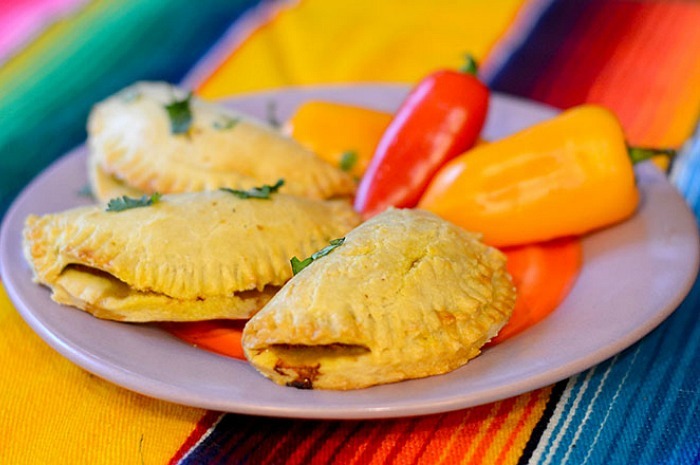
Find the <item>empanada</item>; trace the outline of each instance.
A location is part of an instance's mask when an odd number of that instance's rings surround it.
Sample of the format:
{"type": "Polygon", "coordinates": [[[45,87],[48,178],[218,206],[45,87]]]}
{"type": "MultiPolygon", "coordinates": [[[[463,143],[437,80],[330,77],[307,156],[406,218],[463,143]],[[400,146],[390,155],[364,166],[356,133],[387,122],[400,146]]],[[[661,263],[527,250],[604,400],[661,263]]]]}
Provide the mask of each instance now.
{"type": "Polygon", "coordinates": [[[515,300],[515,291],[505,267],[505,257],[501,252],[480,242],[477,236],[424,211],[390,209],[366,222],[347,234],[344,243],[297,274],[246,325],[243,335],[243,345],[247,358],[261,373],[279,384],[305,388],[336,389],[352,389],[445,373],[461,366],[480,353],[480,348],[498,332],[511,315],[515,300]]]}
{"type": "Polygon", "coordinates": [[[118,211],[107,211],[102,207],[82,207],[60,213],[28,217],[24,232],[24,253],[33,270],[35,281],[51,287],[54,301],[83,309],[99,317],[127,321],[185,321],[219,318],[246,318],[255,313],[292,274],[289,261],[291,257],[312,253],[332,239],[343,235],[360,221],[347,201],[322,201],[275,194],[269,199],[241,199],[228,192],[218,191],[166,195],[152,205],[118,211]]]}
{"type": "Polygon", "coordinates": [[[273,184],[279,179],[285,179],[284,193],[320,199],[346,197],[354,192],[355,184],[350,175],[324,161],[292,139],[283,135],[265,123],[221,105],[204,101],[164,82],[140,82],[95,105],[88,118],[89,177],[96,199],[106,201],[116,192],[113,188],[127,187],[142,193],[170,193],[209,190],[223,187],[247,189],[264,184],[273,184]],[[111,185],[104,177],[114,177],[111,185]]]}

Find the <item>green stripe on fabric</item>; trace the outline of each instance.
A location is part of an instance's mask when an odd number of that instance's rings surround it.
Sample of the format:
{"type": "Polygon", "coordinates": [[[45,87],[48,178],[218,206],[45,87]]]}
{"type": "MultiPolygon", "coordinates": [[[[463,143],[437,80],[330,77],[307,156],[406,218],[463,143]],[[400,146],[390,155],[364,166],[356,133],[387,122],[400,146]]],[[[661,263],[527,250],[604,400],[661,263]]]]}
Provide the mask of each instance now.
{"type": "Polygon", "coordinates": [[[0,69],[0,217],[20,189],[52,161],[84,140],[86,118],[93,104],[137,80],[162,80],[178,82],[243,12],[260,1],[254,0],[208,0],[204,3],[185,0],[145,0],[133,1],[101,0],[91,2],[74,15],[55,24],[0,69]]]}

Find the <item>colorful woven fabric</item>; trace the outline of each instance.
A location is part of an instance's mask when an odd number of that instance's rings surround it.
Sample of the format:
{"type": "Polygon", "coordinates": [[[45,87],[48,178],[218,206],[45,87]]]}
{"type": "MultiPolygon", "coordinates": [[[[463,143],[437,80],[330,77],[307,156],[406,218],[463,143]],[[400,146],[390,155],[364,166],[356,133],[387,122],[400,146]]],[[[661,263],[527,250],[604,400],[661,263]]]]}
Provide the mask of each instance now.
{"type": "MultiPolygon", "coordinates": [[[[11,2],[12,8],[0,13],[0,24],[22,24],[0,39],[0,213],[4,211],[20,189],[43,167],[85,139],[85,118],[92,103],[139,78],[183,81],[208,98],[295,84],[378,81],[411,83],[437,67],[455,67],[467,51],[482,61],[481,77],[495,90],[566,108],[585,102],[603,103],[618,114],[633,144],[682,148],[684,155],[671,169],[672,179],[700,218],[700,141],[691,139],[700,111],[700,8],[698,2],[609,0],[561,1],[532,0],[387,2],[324,0],[292,2],[219,1],[203,2],[37,0],[33,2],[11,2]],[[18,23],[23,6],[27,23],[18,23]]],[[[700,362],[700,283],[669,319],[640,342],[603,363],[555,385],[501,401],[469,409],[422,417],[375,421],[321,421],[266,418],[207,411],[147,398],[98,379],[53,352],[22,320],[0,286],[0,463],[262,463],[269,464],[392,463],[682,464],[700,463],[700,362]]]]}

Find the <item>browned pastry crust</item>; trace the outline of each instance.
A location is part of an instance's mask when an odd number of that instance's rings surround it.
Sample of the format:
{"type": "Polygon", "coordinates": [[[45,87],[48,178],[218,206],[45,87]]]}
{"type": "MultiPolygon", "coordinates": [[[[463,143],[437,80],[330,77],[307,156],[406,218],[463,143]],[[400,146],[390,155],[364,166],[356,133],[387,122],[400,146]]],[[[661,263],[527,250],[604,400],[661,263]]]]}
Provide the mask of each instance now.
{"type": "Polygon", "coordinates": [[[461,366],[480,353],[481,347],[497,333],[511,315],[515,300],[515,291],[505,267],[505,257],[501,252],[480,242],[478,237],[427,212],[391,209],[362,224],[347,235],[344,243],[325,256],[313,262],[287,283],[264,308],[249,321],[244,330],[243,343],[246,356],[257,370],[279,384],[308,388],[331,389],[352,389],[445,373],[461,366]]]}

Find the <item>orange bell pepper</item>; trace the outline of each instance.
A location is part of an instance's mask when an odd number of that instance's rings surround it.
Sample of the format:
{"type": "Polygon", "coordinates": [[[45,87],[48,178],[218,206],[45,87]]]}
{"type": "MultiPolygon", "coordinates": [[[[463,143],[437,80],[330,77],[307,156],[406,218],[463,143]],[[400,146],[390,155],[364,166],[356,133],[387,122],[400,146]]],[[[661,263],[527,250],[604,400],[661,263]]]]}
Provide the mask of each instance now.
{"type": "Polygon", "coordinates": [[[320,157],[330,163],[341,168],[359,178],[363,175],[382,135],[392,119],[391,113],[350,105],[325,101],[308,101],[299,106],[294,114],[285,124],[285,132],[300,143],[314,152],[320,157]]]}
{"type": "Polygon", "coordinates": [[[507,267],[517,291],[516,304],[510,319],[497,335],[489,342],[490,346],[504,341],[535,325],[556,310],[572,289],[579,274],[583,261],[581,240],[577,237],[566,237],[547,242],[506,248],[502,250],[507,258],[507,267]]]}
{"type": "Polygon", "coordinates": [[[633,214],[639,201],[631,154],[645,159],[656,152],[642,149],[628,150],[620,123],[611,112],[601,106],[583,105],[501,140],[477,147],[455,158],[443,166],[433,178],[417,207],[428,210],[467,229],[483,233],[485,242],[498,247],[545,241],[559,237],[582,234],[623,220],[633,214]]]}

